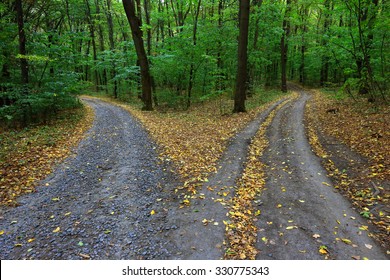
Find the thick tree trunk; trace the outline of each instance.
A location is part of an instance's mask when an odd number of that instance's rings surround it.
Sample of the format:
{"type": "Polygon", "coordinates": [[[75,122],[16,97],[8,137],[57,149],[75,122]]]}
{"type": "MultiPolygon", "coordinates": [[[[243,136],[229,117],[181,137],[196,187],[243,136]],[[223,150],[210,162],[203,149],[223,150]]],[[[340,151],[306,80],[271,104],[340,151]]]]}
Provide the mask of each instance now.
{"type": "Polygon", "coordinates": [[[21,80],[22,84],[26,84],[25,85],[29,83],[29,77],[28,62],[25,56],[26,56],[26,38],[24,28],[23,9],[21,0],[16,0],[15,3],[15,8],[17,16],[18,31],[19,43],[19,53],[21,56],[20,60],[21,76],[21,80]]]}
{"type": "Polygon", "coordinates": [[[140,66],[141,77],[142,89],[142,98],[144,105],[143,110],[153,110],[152,99],[152,88],[151,77],[149,71],[149,65],[147,56],[145,50],[142,36],[142,32],[140,22],[140,18],[136,15],[136,11],[135,4],[134,0],[123,0],[123,6],[131,28],[132,34],[133,39],[136,51],[140,66]]]}
{"type": "Polygon", "coordinates": [[[245,107],[245,103],[247,86],[247,54],[248,38],[249,20],[249,16],[250,0],[240,0],[239,15],[239,27],[238,52],[238,64],[236,84],[236,88],[234,102],[234,107],[233,112],[235,113],[242,112],[246,111],[245,107]]]}

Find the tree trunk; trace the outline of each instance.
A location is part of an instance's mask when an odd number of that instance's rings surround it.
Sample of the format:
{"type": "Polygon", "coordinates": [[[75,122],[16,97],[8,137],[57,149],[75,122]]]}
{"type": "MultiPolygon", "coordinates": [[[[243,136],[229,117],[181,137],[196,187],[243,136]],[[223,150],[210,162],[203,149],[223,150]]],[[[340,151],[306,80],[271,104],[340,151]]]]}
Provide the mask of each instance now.
{"type": "Polygon", "coordinates": [[[291,0],[287,0],[287,4],[283,22],[283,30],[284,32],[282,36],[280,45],[281,53],[281,88],[282,92],[287,92],[287,70],[288,50],[288,45],[287,40],[289,36],[290,32],[290,22],[288,17],[289,17],[291,9],[291,0]]]}
{"type": "Polygon", "coordinates": [[[140,18],[136,14],[136,9],[134,0],[123,0],[123,4],[125,12],[131,28],[132,34],[133,39],[136,51],[140,66],[141,77],[142,89],[142,100],[144,104],[143,110],[147,110],[149,111],[153,110],[152,99],[152,88],[151,77],[149,71],[149,65],[147,56],[145,51],[140,23],[140,18]]]}
{"type": "Polygon", "coordinates": [[[307,27],[306,23],[308,16],[308,12],[309,12],[307,7],[302,7],[301,18],[302,22],[302,26],[301,31],[302,31],[301,44],[301,61],[299,69],[299,80],[302,85],[304,85],[306,81],[305,66],[306,43],[305,37],[307,32],[307,27]]]}
{"type": "MultiPolygon", "coordinates": [[[[114,48],[115,50],[114,33],[114,29],[112,15],[112,5],[111,0],[106,0],[107,7],[106,18],[107,16],[108,30],[109,38],[110,50],[113,54],[114,48]]],[[[117,89],[117,80],[115,79],[116,73],[116,68],[115,61],[116,60],[112,59],[112,63],[111,78],[114,78],[114,86],[113,93],[115,100],[118,96],[117,89]]]]}
{"type": "Polygon", "coordinates": [[[23,9],[21,0],[16,0],[15,3],[15,8],[17,16],[18,31],[19,37],[19,54],[21,55],[20,62],[21,76],[21,80],[22,84],[27,85],[29,82],[29,77],[28,62],[26,56],[26,38],[24,28],[23,9]]]}
{"type": "Polygon", "coordinates": [[[194,63],[193,61],[195,49],[197,42],[197,32],[198,18],[201,4],[201,0],[199,0],[198,3],[196,12],[195,17],[193,31],[193,53],[192,53],[189,78],[188,92],[187,103],[187,108],[189,108],[191,104],[191,95],[193,86],[194,74],[194,63]]]}
{"type": "Polygon", "coordinates": [[[234,102],[234,106],[233,113],[246,112],[245,104],[247,85],[247,55],[248,37],[250,5],[250,0],[240,0],[239,13],[239,27],[238,50],[238,63],[236,84],[236,88],[234,102]]]}
{"type": "MultiPolygon", "coordinates": [[[[322,55],[321,60],[321,65],[320,82],[320,86],[324,86],[327,81],[328,83],[329,62],[329,56],[325,53],[328,51],[324,48],[326,48],[328,44],[328,39],[324,39],[327,38],[324,36],[321,42],[321,44],[324,49],[325,54],[322,55]]],[[[323,35],[328,35],[329,29],[331,22],[331,13],[333,12],[331,9],[331,0],[325,0],[325,14],[323,35]]]]}
{"type": "MultiPolygon", "coordinates": [[[[100,51],[102,54],[105,50],[104,41],[104,35],[102,26],[100,23],[101,18],[100,11],[100,4],[101,6],[100,0],[95,0],[96,12],[96,18],[99,23],[98,24],[98,31],[99,39],[100,51]]],[[[100,80],[100,85],[102,85],[106,87],[106,94],[107,92],[107,74],[106,69],[103,69],[102,74],[102,76],[100,80]]]]}
{"type": "MultiPolygon", "coordinates": [[[[92,20],[91,10],[90,7],[89,0],[85,0],[87,9],[87,19],[89,27],[92,44],[93,61],[94,67],[95,69],[96,67],[97,57],[97,53],[95,35],[95,28],[94,24],[92,20]]],[[[98,90],[98,73],[96,69],[94,71],[95,89],[96,93],[98,90]]]]}

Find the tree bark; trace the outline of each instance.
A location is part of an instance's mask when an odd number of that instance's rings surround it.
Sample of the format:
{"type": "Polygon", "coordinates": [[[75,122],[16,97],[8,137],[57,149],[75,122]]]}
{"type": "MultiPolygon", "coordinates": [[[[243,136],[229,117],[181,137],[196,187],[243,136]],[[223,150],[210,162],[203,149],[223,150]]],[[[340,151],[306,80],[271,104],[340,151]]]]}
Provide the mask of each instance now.
{"type": "Polygon", "coordinates": [[[29,77],[28,62],[26,56],[26,38],[24,28],[23,9],[21,0],[16,0],[15,3],[15,8],[17,16],[18,31],[19,43],[19,54],[21,55],[20,62],[21,76],[21,80],[22,84],[27,85],[29,82],[29,77]]]}
{"type": "Polygon", "coordinates": [[[140,66],[141,77],[142,91],[142,100],[144,104],[143,110],[147,110],[149,111],[153,110],[152,99],[152,89],[151,76],[150,76],[148,59],[146,54],[142,36],[142,32],[140,24],[140,18],[135,14],[137,14],[134,0],[123,0],[123,4],[125,12],[131,28],[132,34],[133,39],[136,51],[140,66]]]}
{"type": "MultiPolygon", "coordinates": [[[[107,8],[106,14],[108,26],[109,36],[110,51],[113,52],[115,48],[114,35],[114,28],[112,16],[112,5],[111,0],[106,0],[107,8]]],[[[117,81],[115,78],[116,74],[116,69],[115,60],[112,60],[111,78],[114,78],[114,85],[113,94],[115,99],[118,97],[117,86],[118,88],[117,81]]]]}
{"type": "MultiPolygon", "coordinates": [[[[324,50],[325,54],[322,55],[321,60],[320,84],[322,86],[324,86],[327,81],[328,83],[329,62],[329,57],[326,52],[328,50],[324,50]]],[[[331,8],[331,0],[325,0],[324,7],[325,5],[325,15],[323,31],[323,35],[328,35],[330,24],[331,26],[331,13],[333,12],[331,8]]],[[[328,44],[328,39],[324,39],[327,37],[323,37],[322,41],[321,42],[322,47],[325,49],[328,44]]]]}
{"type": "Polygon", "coordinates": [[[201,0],[199,0],[198,3],[196,12],[195,17],[193,31],[193,50],[190,68],[189,81],[188,89],[187,104],[187,108],[189,108],[191,104],[191,97],[195,72],[194,68],[195,66],[193,61],[195,49],[197,42],[197,32],[198,18],[201,4],[201,0]]]}
{"type": "Polygon", "coordinates": [[[249,16],[250,0],[240,0],[239,13],[239,27],[238,50],[238,63],[236,84],[236,88],[234,102],[234,107],[233,112],[236,113],[242,112],[246,112],[245,105],[246,94],[247,86],[247,52],[248,40],[249,20],[249,16]]]}
{"type": "Polygon", "coordinates": [[[290,21],[288,17],[289,17],[291,8],[291,0],[287,0],[286,9],[283,22],[283,30],[284,32],[281,38],[280,48],[281,50],[281,88],[282,92],[287,92],[287,70],[288,50],[288,45],[287,40],[289,36],[290,32],[290,21]]]}

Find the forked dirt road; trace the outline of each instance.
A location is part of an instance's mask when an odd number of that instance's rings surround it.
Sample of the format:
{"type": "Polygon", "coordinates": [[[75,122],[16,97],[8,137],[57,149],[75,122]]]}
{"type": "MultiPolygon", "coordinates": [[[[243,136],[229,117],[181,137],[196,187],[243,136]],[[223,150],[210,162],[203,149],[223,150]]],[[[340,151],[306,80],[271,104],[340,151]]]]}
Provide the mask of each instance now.
{"type": "MultiPolygon", "coordinates": [[[[0,230],[4,231],[0,238],[0,259],[221,259],[224,255],[225,226],[223,222],[230,207],[223,201],[234,195],[234,182],[241,176],[251,138],[270,111],[275,110],[275,103],[233,139],[220,161],[220,168],[199,191],[197,199],[193,199],[190,207],[179,209],[180,199],[175,191],[180,182],[169,170],[169,166],[158,164],[156,146],[142,127],[125,110],[102,101],[90,100],[89,104],[94,108],[96,115],[94,126],[77,149],[75,156],[68,159],[48,178],[41,182],[37,192],[20,198],[21,206],[14,208],[0,208],[0,230]]],[[[268,129],[269,147],[261,160],[268,164],[266,188],[259,197],[261,214],[257,222],[259,259],[323,259],[325,255],[333,259],[367,258],[372,259],[387,259],[386,253],[363,231],[358,228],[366,223],[343,197],[335,192],[318,159],[312,152],[305,135],[303,120],[304,106],[310,96],[301,91],[300,97],[281,108],[268,129]]]]}

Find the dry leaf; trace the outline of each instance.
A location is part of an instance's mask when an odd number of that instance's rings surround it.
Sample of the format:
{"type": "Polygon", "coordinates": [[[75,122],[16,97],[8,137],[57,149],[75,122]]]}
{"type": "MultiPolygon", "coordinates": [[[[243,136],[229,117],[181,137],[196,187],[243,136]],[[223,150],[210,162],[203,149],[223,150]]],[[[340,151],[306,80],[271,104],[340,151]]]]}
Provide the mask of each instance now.
{"type": "Polygon", "coordinates": [[[155,215],[156,214],[155,210],[153,210],[149,213],[152,215],[155,215]]]}
{"type": "Polygon", "coordinates": [[[285,230],[289,230],[296,229],[299,227],[295,226],[289,226],[285,228],[287,229],[285,230]]]}
{"type": "Polygon", "coordinates": [[[349,245],[352,244],[352,241],[348,239],[341,239],[343,242],[349,245]]]}
{"type": "Polygon", "coordinates": [[[79,253],[79,256],[83,257],[85,259],[89,259],[92,258],[88,255],[87,254],[79,253]]]}
{"type": "Polygon", "coordinates": [[[51,232],[56,233],[60,232],[60,227],[58,227],[51,232]]]}
{"type": "Polygon", "coordinates": [[[365,247],[369,249],[372,249],[373,246],[369,244],[365,244],[365,247]]]}
{"type": "Polygon", "coordinates": [[[322,254],[328,254],[328,251],[326,246],[323,245],[319,247],[319,252],[322,254]]]}
{"type": "Polygon", "coordinates": [[[316,239],[320,237],[320,235],[318,234],[314,234],[312,237],[316,239]]]}

